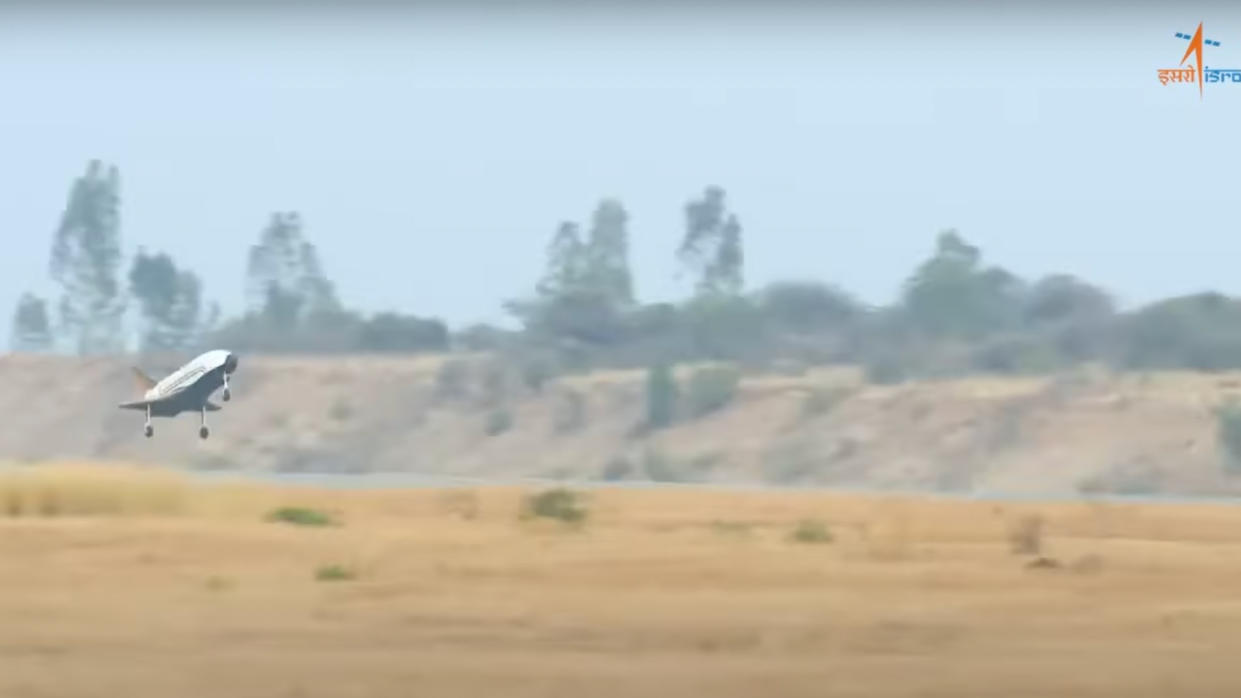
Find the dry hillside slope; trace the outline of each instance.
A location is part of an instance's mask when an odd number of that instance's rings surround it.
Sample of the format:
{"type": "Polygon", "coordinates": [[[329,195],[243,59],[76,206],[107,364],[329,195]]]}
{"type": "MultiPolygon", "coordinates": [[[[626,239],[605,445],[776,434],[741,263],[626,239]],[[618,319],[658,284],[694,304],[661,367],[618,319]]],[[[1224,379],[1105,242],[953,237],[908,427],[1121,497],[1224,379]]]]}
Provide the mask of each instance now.
{"type": "MultiPolygon", "coordinates": [[[[1096,491],[1229,494],[1235,488],[1221,467],[1214,409],[1241,387],[1236,376],[1179,373],[1118,375],[1085,371],[1045,378],[975,378],[886,386],[866,385],[852,369],[817,370],[798,375],[745,376],[734,399],[721,409],[654,433],[643,433],[645,375],[639,371],[552,378],[536,391],[515,371],[502,372],[486,357],[244,357],[234,383],[234,400],[210,416],[211,439],[199,441],[195,414],[157,422],[155,439],[143,439],[140,414],[115,408],[135,391],[127,360],[0,355],[1,459],[102,458],[206,468],[234,468],[283,471],[397,471],[485,477],[550,477],[807,484],[851,487],[1057,493],[1096,491]]],[[[154,376],[175,366],[175,360],[142,364],[154,376]]],[[[681,367],[682,394],[692,367],[681,367]]]]}

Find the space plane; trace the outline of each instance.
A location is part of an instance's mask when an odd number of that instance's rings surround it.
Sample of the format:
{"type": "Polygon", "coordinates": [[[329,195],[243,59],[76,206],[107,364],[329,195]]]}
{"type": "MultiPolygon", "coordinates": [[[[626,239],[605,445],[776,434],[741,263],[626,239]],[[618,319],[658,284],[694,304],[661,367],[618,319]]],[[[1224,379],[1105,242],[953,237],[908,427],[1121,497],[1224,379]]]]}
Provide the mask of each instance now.
{"type": "Polygon", "coordinates": [[[148,439],[155,433],[151,421],[153,417],[174,417],[184,412],[197,411],[201,417],[199,437],[205,440],[210,434],[205,413],[222,409],[210,400],[212,395],[219,388],[223,387],[222,398],[225,403],[231,399],[229,378],[238,368],[238,357],[229,350],[217,349],[203,353],[183,365],[159,381],[155,381],[136,367],[131,368],[143,395],[138,399],[120,403],[119,408],[145,411],[146,419],[143,432],[148,439]]]}

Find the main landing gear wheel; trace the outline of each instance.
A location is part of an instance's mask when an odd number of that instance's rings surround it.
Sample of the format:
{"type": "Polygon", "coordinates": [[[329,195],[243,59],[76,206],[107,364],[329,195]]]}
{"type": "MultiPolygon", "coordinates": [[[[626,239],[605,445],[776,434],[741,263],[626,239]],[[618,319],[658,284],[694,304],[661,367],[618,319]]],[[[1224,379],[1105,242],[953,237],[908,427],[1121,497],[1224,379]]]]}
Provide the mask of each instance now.
{"type": "Polygon", "coordinates": [[[199,431],[199,435],[201,439],[207,439],[209,435],[209,430],[207,426],[202,426],[199,431]]]}
{"type": "Polygon", "coordinates": [[[145,437],[150,438],[153,436],[154,431],[152,425],[146,425],[144,428],[144,433],[145,437]]]}
{"type": "Polygon", "coordinates": [[[225,388],[222,394],[223,401],[228,402],[231,398],[231,391],[227,388],[225,388]]]}

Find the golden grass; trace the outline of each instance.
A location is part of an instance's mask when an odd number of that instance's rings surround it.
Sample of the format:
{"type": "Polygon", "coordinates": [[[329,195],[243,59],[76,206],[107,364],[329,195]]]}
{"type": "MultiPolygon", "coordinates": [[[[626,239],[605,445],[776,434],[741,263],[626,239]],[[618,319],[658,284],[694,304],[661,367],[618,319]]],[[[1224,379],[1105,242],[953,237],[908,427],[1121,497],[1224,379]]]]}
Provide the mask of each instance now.
{"type": "Polygon", "coordinates": [[[360,491],[195,482],[156,470],[67,464],[0,470],[0,499],[34,503],[30,515],[0,516],[0,696],[655,696],[1235,696],[1240,688],[1241,612],[1236,590],[1241,574],[1241,510],[1222,505],[1043,502],[1003,503],[809,493],[601,490],[584,494],[590,514],[580,526],[524,517],[521,488],[360,491]],[[1013,530],[1028,516],[1041,517],[1041,554],[1058,563],[1036,568],[1010,550],[1013,530]],[[281,505],[330,511],[340,526],[300,527],[263,520],[281,505]],[[800,545],[789,536],[803,520],[824,522],[832,542],[800,545]]]}

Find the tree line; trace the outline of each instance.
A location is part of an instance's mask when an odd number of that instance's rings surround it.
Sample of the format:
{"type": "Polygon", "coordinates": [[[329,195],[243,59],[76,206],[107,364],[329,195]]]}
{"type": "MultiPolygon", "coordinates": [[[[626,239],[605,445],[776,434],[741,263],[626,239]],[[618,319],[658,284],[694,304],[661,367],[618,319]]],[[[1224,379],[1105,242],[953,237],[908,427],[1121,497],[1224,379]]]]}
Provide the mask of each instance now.
{"type": "Polygon", "coordinates": [[[441,319],[402,313],[368,314],[343,306],[298,212],[274,212],[247,253],[246,306],[237,317],[222,317],[217,304],[207,302],[201,279],[163,252],[139,249],[127,259],[122,246],[120,180],[117,168],[93,160],[72,184],[50,248],[49,272],[60,293],[54,300],[23,294],[13,314],[13,350],[98,354],[123,352],[131,345],[124,318],[136,317],[140,324],[138,347],[143,352],[185,352],[222,345],[239,351],[280,353],[498,351],[522,361],[531,372],[648,366],[695,360],[727,360],[755,366],[862,363],[875,381],[976,372],[1039,373],[1087,362],[1103,362],[1124,369],[1185,369],[1211,371],[1241,368],[1241,301],[1211,291],[1164,299],[1128,312],[1119,311],[1108,291],[1065,273],[1027,280],[985,261],[981,250],[955,230],[940,231],[927,258],[909,273],[895,302],[877,307],[864,304],[846,290],[822,280],[785,280],[751,290],[745,282],[744,230],[722,187],[710,185],[683,205],[681,240],[669,242],[681,270],[694,281],[692,293],[677,302],[641,302],[629,260],[629,217],[621,200],[602,199],[587,222],[565,221],[554,227],[547,243],[544,270],[527,295],[506,301],[503,308],[521,323],[518,331],[482,325],[451,330],[441,319]]]}

